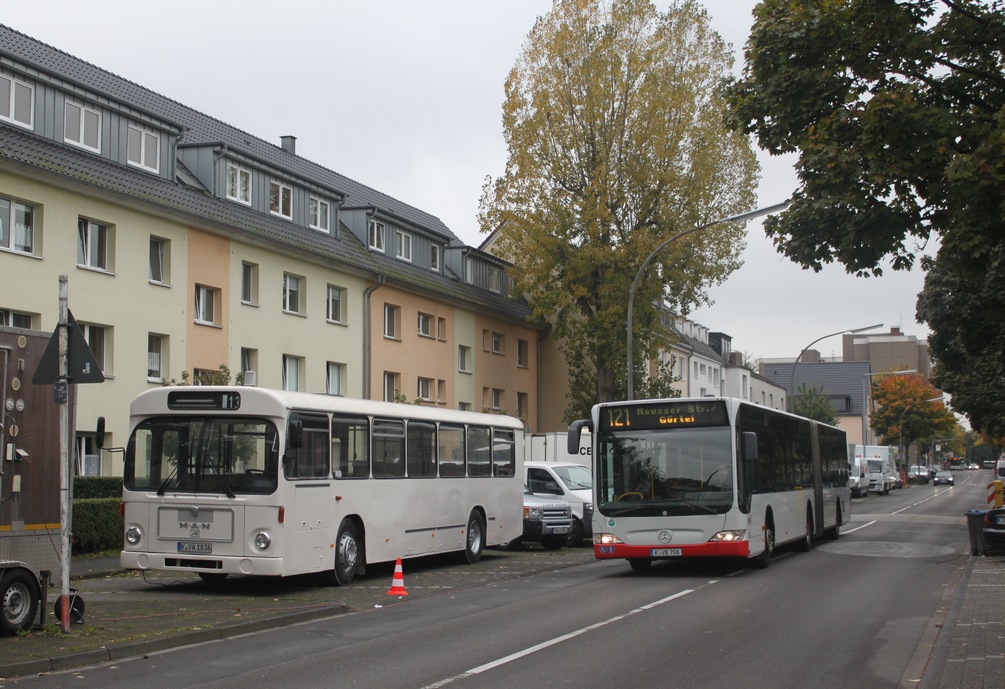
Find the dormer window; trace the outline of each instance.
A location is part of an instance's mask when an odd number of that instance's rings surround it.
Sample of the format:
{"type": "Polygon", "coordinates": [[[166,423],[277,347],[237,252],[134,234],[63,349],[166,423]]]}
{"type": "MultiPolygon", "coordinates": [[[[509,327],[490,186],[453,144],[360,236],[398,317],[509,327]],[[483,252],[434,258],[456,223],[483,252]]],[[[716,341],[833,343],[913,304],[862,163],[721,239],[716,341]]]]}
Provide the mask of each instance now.
{"type": "Polygon", "coordinates": [[[497,267],[489,267],[488,276],[488,289],[496,293],[501,293],[501,270],[497,267]]]}
{"type": "Polygon", "coordinates": [[[65,105],[64,126],[64,138],[66,142],[97,152],[100,152],[100,135],[101,115],[99,111],[87,107],[83,105],[67,101],[65,105]]]}
{"type": "Polygon", "coordinates": [[[292,219],[292,188],[280,181],[276,180],[271,180],[270,185],[270,210],[272,214],[281,216],[287,219],[292,219]]]}
{"type": "Polygon", "coordinates": [[[430,260],[430,269],[438,273],[440,269],[440,249],[439,245],[433,244],[431,245],[430,260]]]}
{"type": "Polygon", "coordinates": [[[401,260],[411,262],[412,258],[412,238],[410,234],[397,230],[395,234],[395,245],[396,257],[401,260]]]}
{"type": "Polygon", "coordinates": [[[385,252],[385,224],[374,220],[371,220],[369,224],[369,247],[380,252],[385,252]]]}
{"type": "Polygon", "coordinates": [[[145,130],[132,124],[128,125],[127,147],[127,162],[132,165],[155,173],[159,173],[159,153],[160,137],[157,133],[145,130]]]}
{"type": "Polygon", "coordinates": [[[329,202],[315,196],[311,196],[309,203],[309,223],[311,228],[325,232],[329,232],[330,223],[329,219],[330,215],[330,206],[329,202]]]}
{"type": "Polygon", "coordinates": [[[245,205],[251,205],[251,171],[233,163],[227,163],[227,198],[245,205]]]}
{"type": "Polygon", "coordinates": [[[0,120],[9,121],[29,129],[33,127],[33,114],[34,90],[31,85],[0,74],[0,120]]]}

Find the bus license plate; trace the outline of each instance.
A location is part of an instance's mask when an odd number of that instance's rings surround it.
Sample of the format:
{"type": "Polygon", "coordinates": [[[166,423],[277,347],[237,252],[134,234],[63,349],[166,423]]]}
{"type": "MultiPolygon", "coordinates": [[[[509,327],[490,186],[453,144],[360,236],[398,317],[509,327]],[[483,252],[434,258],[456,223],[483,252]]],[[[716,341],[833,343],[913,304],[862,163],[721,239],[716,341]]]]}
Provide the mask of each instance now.
{"type": "Polygon", "coordinates": [[[212,554],[212,543],[200,543],[178,542],[177,547],[179,553],[189,553],[212,554]]]}
{"type": "Polygon", "coordinates": [[[681,557],[683,553],[681,548],[655,548],[651,550],[650,557],[681,557]]]}

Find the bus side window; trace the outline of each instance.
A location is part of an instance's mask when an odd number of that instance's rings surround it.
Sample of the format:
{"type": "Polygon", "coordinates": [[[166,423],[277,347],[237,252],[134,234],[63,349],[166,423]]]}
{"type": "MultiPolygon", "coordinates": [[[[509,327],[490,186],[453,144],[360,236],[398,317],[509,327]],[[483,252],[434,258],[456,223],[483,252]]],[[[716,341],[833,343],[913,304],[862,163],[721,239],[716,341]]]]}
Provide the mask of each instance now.
{"type": "Polygon", "coordinates": [[[332,438],[332,459],[335,478],[368,478],[370,474],[369,429],[369,420],[365,417],[333,417],[331,434],[332,438]]]}

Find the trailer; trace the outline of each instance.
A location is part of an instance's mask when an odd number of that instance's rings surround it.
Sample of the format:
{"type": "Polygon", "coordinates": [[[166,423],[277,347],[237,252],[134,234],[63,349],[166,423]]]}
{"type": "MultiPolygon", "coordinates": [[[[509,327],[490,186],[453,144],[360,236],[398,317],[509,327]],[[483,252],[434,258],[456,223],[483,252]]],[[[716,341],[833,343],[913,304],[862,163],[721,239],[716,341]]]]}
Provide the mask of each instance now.
{"type": "MultiPolygon", "coordinates": [[[[37,617],[40,623],[44,619],[46,595],[49,587],[61,585],[60,450],[60,406],[56,400],[52,386],[32,384],[31,379],[50,339],[49,333],[10,327],[0,325],[0,506],[0,635],[7,636],[30,629],[37,617]]],[[[69,386],[71,410],[74,386],[69,386]]]]}

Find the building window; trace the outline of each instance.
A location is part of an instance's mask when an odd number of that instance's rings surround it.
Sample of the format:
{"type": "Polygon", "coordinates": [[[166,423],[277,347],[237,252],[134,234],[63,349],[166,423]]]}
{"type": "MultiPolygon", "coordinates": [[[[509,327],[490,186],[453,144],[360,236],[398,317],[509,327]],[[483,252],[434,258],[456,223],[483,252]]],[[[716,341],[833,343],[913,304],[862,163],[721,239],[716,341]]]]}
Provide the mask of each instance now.
{"type": "Polygon", "coordinates": [[[292,188],[285,184],[277,180],[270,180],[270,210],[272,214],[281,216],[287,219],[292,219],[292,188]]]}
{"type": "Polygon", "coordinates": [[[243,304],[258,305],[259,287],[259,265],[248,262],[242,262],[242,270],[241,299],[243,304]]]}
{"type": "Polygon", "coordinates": [[[517,339],[517,366],[521,368],[528,368],[529,364],[529,345],[527,340],[517,339]]]}
{"type": "Polygon", "coordinates": [[[385,252],[385,225],[372,219],[369,224],[369,247],[380,252],[385,252]]]}
{"type": "Polygon", "coordinates": [[[159,157],[160,135],[131,124],[128,126],[127,141],[127,162],[132,165],[155,173],[159,172],[159,157]]]}
{"type": "Polygon", "coordinates": [[[332,362],[327,362],[326,393],[333,395],[344,396],[345,392],[344,384],[345,372],[345,365],[340,363],[332,362]]]}
{"type": "Polygon", "coordinates": [[[213,288],[197,284],[195,287],[195,322],[201,324],[212,325],[216,324],[215,316],[216,310],[217,290],[213,288]]]}
{"type": "Polygon", "coordinates": [[[467,258],[465,262],[465,279],[466,283],[471,284],[475,284],[474,266],[474,262],[471,258],[467,258]]]}
{"type": "Polygon", "coordinates": [[[81,323],[80,328],[99,367],[103,372],[107,372],[109,362],[106,362],[106,354],[110,353],[110,338],[106,328],[102,326],[81,323]]]}
{"type": "Polygon", "coordinates": [[[289,391],[298,391],[302,389],[303,361],[301,357],[283,354],[283,379],[282,381],[283,389],[289,391]]]}
{"type": "Polygon", "coordinates": [[[505,350],[505,338],[503,334],[496,332],[485,330],[483,333],[483,349],[496,354],[504,354],[505,350]]]}
{"type": "Polygon", "coordinates": [[[436,398],[437,402],[442,404],[446,402],[446,380],[437,380],[437,394],[436,398]]]}
{"type": "Polygon", "coordinates": [[[441,341],[446,341],[447,337],[446,318],[437,318],[437,339],[441,341]]]}
{"type": "Polygon", "coordinates": [[[0,326],[6,326],[29,329],[33,328],[33,317],[31,314],[18,312],[6,309],[0,309],[0,326]]]}
{"type": "Polygon", "coordinates": [[[301,315],[302,304],[303,300],[304,278],[284,273],[283,280],[283,308],[284,312],[301,315]]]}
{"type": "Polygon", "coordinates": [[[429,314],[418,312],[418,335],[425,337],[432,337],[433,335],[432,330],[434,317],[429,314]]]}
{"type": "Polygon", "coordinates": [[[150,333],[148,336],[148,355],[147,378],[151,381],[162,381],[165,377],[166,367],[166,348],[168,340],[167,336],[150,333]]]}
{"type": "Polygon", "coordinates": [[[0,74],[0,120],[6,120],[27,128],[33,128],[33,107],[34,93],[33,86],[4,75],[0,74]]]}
{"type": "Polygon", "coordinates": [[[228,162],[227,167],[227,198],[246,205],[251,205],[251,170],[228,162]]]}
{"type": "Polygon", "coordinates": [[[384,311],[384,337],[392,339],[397,339],[398,328],[399,308],[389,304],[385,304],[384,311]]]}
{"type": "Polygon", "coordinates": [[[517,394],[517,417],[526,422],[528,418],[529,404],[529,397],[527,393],[519,392],[517,394]]]}
{"type": "Polygon", "coordinates": [[[328,285],[327,289],[326,318],[328,322],[341,324],[346,322],[344,310],[345,298],[345,292],[344,288],[328,285]]]}
{"type": "Polygon", "coordinates": [[[247,348],[241,348],[240,355],[240,369],[246,383],[248,382],[246,373],[257,371],[257,364],[258,350],[247,348]]]}
{"type": "Polygon", "coordinates": [[[432,244],[430,248],[431,249],[430,256],[430,269],[439,273],[440,269],[440,249],[439,245],[432,244]]]}
{"type": "Polygon", "coordinates": [[[169,284],[170,280],[170,266],[169,262],[170,252],[170,241],[162,238],[151,236],[149,247],[149,281],[153,283],[165,285],[169,284]]]}
{"type": "Polygon", "coordinates": [[[458,370],[463,373],[471,373],[471,348],[463,345],[458,345],[458,370]]]}
{"type": "Polygon", "coordinates": [[[110,261],[111,251],[111,232],[107,226],[84,218],[78,218],[78,229],[77,264],[83,267],[106,271],[111,269],[110,261]]]}
{"type": "Polygon", "coordinates": [[[309,203],[309,224],[311,228],[325,232],[329,232],[330,224],[329,215],[330,217],[330,206],[329,202],[315,196],[311,196],[309,203]]]}
{"type": "Polygon", "coordinates": [[[399,390],[399,376],[397,373],[389,372],[384,372],[383,377],[383,387],[384,401],[394,402],[397,401],[399,390]]]}
{"type": "Polygon", "coordinates": [[[35,207],[28,204],[0,197],[0,249],[8,249],[20,253],[33,254],[35,242],[35,207]]]}
{"type": "Polygon", "coordinates": [[[490,266],[488,270],[488,287],[490,291],[497,293],[501,293],[501,271],[498,267],[490,266]]]}
{"type": "Polygon", "coordinates": [[[483,391],[483,402],[485,407],[493,411],[499,411],[503,409],[504,391],[496,388],[485,388],[483,391]]]}
{"type": "Polygon", "coordinates": [[[77,103],[67,101],[65,105],[64,128],[64,138],[66,142],[97,152],[100,152],[100,138],[101,116],[100,112],[77,103]]]}
{"type": "Polygon", "coordinates": [[[397,230],[395,233],[395,254],[397,258],[406,261],[411,262],[412,258],[412,238],[410,234],[397,230]]]}
{"type": "Polygon", "coordinates": [[[432,392],[435,380],[427,378],[419,377],[417,380],[417,398],[424,401],[432,401],[432,392]]]}

